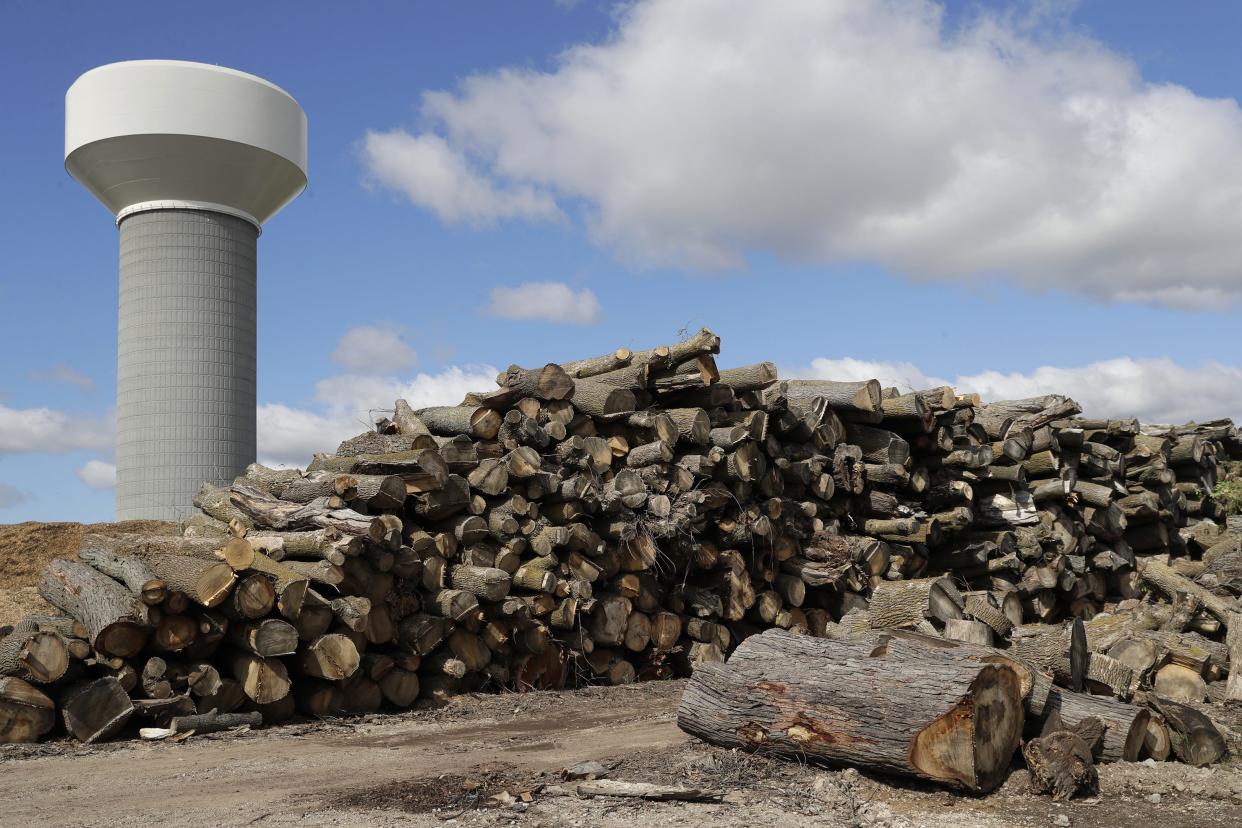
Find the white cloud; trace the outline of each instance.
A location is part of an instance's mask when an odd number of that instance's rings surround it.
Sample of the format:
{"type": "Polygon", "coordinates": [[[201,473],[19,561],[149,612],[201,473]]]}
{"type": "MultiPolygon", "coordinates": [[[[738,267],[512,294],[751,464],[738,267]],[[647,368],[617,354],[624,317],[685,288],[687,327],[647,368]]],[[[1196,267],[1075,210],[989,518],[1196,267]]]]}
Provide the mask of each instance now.
{"type": "Polygon", "coordinates": [[[987,371],[945,379],[927,375],[911,363],[872,362],[853,359],[814,359],[807,370],[782,370],[781,376],[844,380],[879,379],[883,385],[894,385],[905,391],[952,384],[959,393],[977,392],[986,400],[1014,399],[1047,394],[1066,394],[1081,404],[1087,416],[1121,418],[1137,417],[1141,422],[1178,424],[1194,420],[1203,421],[1229,416],[1242,423],[1242,369],[1209,361],[1197,367],[1185,367],[1169,359],[1136,359],[1124,357],[1068,367],[1042,366],[1028,373],[987,371]]]}
{"type": "Polygon", "coordinates": [[[45,407],[17,409],[0,404],[0,454],[45,453],[62,453],[85,449],[111,449],[114,441],[114,419],[111,412],[101,416],[80,416],[45,407]]]}
{"type": "Polygon", "coordinates": [[[331,357],[332,361],[361,374],[384,374],[400,372],[410,368],[417,362],[417,353],[402,339],[400,331],[392,327],[376,326],[360,326],[349,329],[340,339],[331,357]]]}
{"type": "Polygon", "coordinates": [[[82,390],[88,392],[94,390],[94,381],[89,377],[77,371],[63,363],[58,363],[46,371],[38,370],[31,371],[29,375],[32,380],[38,382],[59,382],[72,384],[77,386],[82,390]]]}
{"type": "Polygon", "coordinates": [[[868,261],[919,278],[978,280],[1004,274],[1034,289],[1061,288],[1107,299],[1203,308],[1239,298],[1242,225],[1242,111],[1235,100],[1203,98],[1183,86],[1145,82],[1133,61],[1046,14],[1005,17],[982,12],[958,29],[945,28],[941,6],[928,0],[760,2],[705,0],[645,0],[624,8],[608,38],[566,50],[550,72],[514,66],[467,78],[456,91],[424,94],[420,115],[426,131],[368,133],[365,158],[371,180],[402,192],[446,221],[475,222],[506,218],[548,219],[562,206],[582,206],[593,240],[638,263],[711,269],[740,266],[752,251],[770,251],[788,260],[818,263],[868,261]]]}
{"type": "Polygon", "coordinates": [[[28,493],[13,486],[8,484],[0,483],[0,509],[6,509],[20,505],[28,501],[30,497],[28,493]]]}
{"type": "Polygon", "coordinates": [[[370,176],[376,181],[405,194],[412,202],[435,213],[445,222],[486,226],[500,219],[520,218],[532,221],[559,220],[564,216],[551,196],[528,185],[515,183],[498,186],[492,179],[476,170],[467,159],[450,147],[441,137],[430,134],[414,135],[398,130],[389,132],[368,132],[363,143],[363,157],[370,176]]]}
{"type": "Polygon", "coordinates": [[[780,371],[781,376],[829,379],[840,381],[858,381],[876,379],[885,387],[896,387],[902,391],[921,390],[951,384],[944,380],[928,376],[910,362],[879,362],[845,358],[839,359],[815,358],[812,362],[808,371],[780,371]]]}
{"type": "Polygon", "coordinates": [[[101,490],[112,489],[116,487],[116,468],[114,464],[94,459],[75,470],[75,474],[85,485],[92,489],[101,490]]]}
{"type": "Polygon", "coordinates": [[[553,322],[586,325],[597,323],[601,315],[601,305],[595,293],[589,289],[584,288],[576,292],[565,283],[549,282],[527,282],[515,287],[498,286],[490,290],[490,303],[485,309],[486,313],[495,317],[518,320],[543,320],[553,322]]]}
{"type": "Polygon", "coordinates": [[[258,451],[260,462],[270,465],[305,466],[315,452],[332,452],[341,441],[372,428],[378,412],[390,411],[396,398],[405,398],[414,408],[458,404],[470,391],[485,391],[495,387],[496,369],[490,366],[452,366],[434,374],[419,373],[410,379],[346,374],[326,378],[316,383],[315,410],[279,404],[263,404],[258,407],[258,451]]]}

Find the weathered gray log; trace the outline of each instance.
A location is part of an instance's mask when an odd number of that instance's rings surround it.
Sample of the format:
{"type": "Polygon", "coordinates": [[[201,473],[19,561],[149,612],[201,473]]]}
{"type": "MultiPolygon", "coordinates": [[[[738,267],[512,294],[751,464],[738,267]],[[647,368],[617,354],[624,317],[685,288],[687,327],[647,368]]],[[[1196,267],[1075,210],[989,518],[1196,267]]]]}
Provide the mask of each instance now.
{"type": "Polygon", "coordinates": [[[147,605],[157,605],[163,601],[168,592],[167,585],[152,572],[140,559],[127,555],[117,554],[110,549],[96,546],[93,541],[99,536],[87,535],[78,551],[78,559],[89,564],[104,574],[124,584],[147,605]]]}
{"type": "Polygon", "coordinates": [[[1065,726],[1074,729],[1084,720],[1091,717],[1099,719],[1105,726],[1104,737],[1098,748],[1097,760],[1106,762],[1125,761],[1136,761],[1145,739],[1148,719],[1150,715],[1146,709],[1105,697],[1078,693],[1058,687],[1052,687],[1045,710],[1044,718],[1058,717],[1065,726]]]}
{"type": "Polygon", "coordinates": [[[57,559],[48,564],[39,585],[39,593],[47,601],[80,621],[87,628],[92,647],[103,653],[124,658],[132,657],[140,651],[148,636],[148,616],[146,607],[134,594],[117,582],[84,563],[57,559]]]}
{"type": "Polygon", "coordinates": [[[1023,720],[1019,676],[1010,666],[973,664],[930,656],[925,648],[897,640],[888,642],[877,655],[873,645],[794,635],[778,629],[747,637],[725,664],[700,664],[684,692],[677,721],[684,731],[715,744],[804,760],[808,758],[927,780],[974,791],[989,791],[1001,783],[1019,741],[1023,720]]]}
{"type": "Polygon", "coordinates": [[[780,383],[780,393],[787,399],[793,401],[808,401],[815,398],[822,398],[828,407],[834,410],[867,414],[879,413],[881,404],[880,383],[875,380],[856,382],[839,382],[824,380],[789,380],[780,383]]]}
{"type": "Polygon", "coordinates": [[[485,600],[498,601],[507,596],[511,585],[511,575],[500,569],[489,567],[461,565],[452,568],[451,585],[456,589],[467,591],[485,600]]]}
{"type": "Polygon", "coordinates": [[[910,458],[910,447],[908,442],[898,435],[888,430],[852,423],[846,423],[846,433],[848,442],[861,448],[865,462],[873,464],[903,464],[910,458]]]}
{"type": "Polygon", "coordinates": [[[574,408],[593,417],[605,420],[619,419],[634,412],[637,405],[635,395],[628,389],[611,386],[591,379],[575,380],[572,401],[574,408]]]}
{"type": "Polygon", "coordinates": [[[431,433],[424,423],[420,420],[406,400],[402,399],[397,399],[394,404],[394,411],[393,422],[400,434],[407,435],[427,435],[431,433]]]}
{"type": "Polygon", "coordinates": [[[74,738],[87,744],[106,740],[120,731],[133,713],[133,705],[128,695],[118,679],[109,676],[79,683],[66,687],[59,695],[58,704],[66,730],[74,738]]]}
{"type": "Polygon", "coordinates": [[[263,725],[263,715],[258,710],[244,713],[223,713],[213,712],[196,715],[182,716],[171,719],[170,728],[174,734],[194,733],[199,735],[220,732],[243,726],[255,728],[263,725]]]}
{"type": "Polygon", "coordinates": [[[874,590],[869,608],[872,627],[877,629],[892,628],[913,628],[929,618],[943,622],[961,617],[961,611],[964,603],[960,593],[947,575],[930,578],[904,581],[882,581],[874,590]]]}

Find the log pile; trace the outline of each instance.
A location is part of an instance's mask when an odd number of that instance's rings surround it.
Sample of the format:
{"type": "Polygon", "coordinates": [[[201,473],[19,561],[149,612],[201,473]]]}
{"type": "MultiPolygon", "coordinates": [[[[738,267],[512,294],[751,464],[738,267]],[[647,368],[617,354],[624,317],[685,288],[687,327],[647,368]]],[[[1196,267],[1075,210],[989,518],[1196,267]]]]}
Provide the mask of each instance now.
{"type": "MultiPolygon", "coordinates": [[[[1242,456],[1242,441],[1229,421],[1174,428],[1083,418],[1076,403],[1060,395],[986,404],[946,387],[902,393],[877,381],[780,380],[771,362],[721,370],[718,337],[705,330],[675,345],[501,372],[496,389],[469,395],[460,405],[416,410],[400,399],[374,429],[313,458],[305,470],[252,466],[228,488],[203,487],[181,537],[88,537],[77,559],[53,562],[39,590],[63,615],[29,618],[0,638],[0,741],[36,739],[59,726],[83,742],[105,739],[136,723],[169,732],[202,716],[260,712],[263,722],[443,704],[454,694],[479,690],[548,688],[700,674],[712,677],[738,645],[773,627],[813,640],[835,641],[844,660],[882,639],[896,653],[875,681],[902,684],[901,669],[927,650],[952,663],[920,668],[946,687],[970,687],[1009,713],[1013,688],[978,665],[1001,657],[1015,669],[1028,724],[1054,711],[1070,731],[1091,716],[1104,724],[1101,758],[1176,755],[1182,719],[1135,702],[1194,703],[1242,696],[1242,678],[1227,686],[1233,656],[1242,657],[1242,624],[1230,627],[1242,581],[1238,540],[1212,496],[1218,461],[1242,456]]],[[[986,788],[996,780],[991,752],[954,771],[964,787],[986,788]]]]}

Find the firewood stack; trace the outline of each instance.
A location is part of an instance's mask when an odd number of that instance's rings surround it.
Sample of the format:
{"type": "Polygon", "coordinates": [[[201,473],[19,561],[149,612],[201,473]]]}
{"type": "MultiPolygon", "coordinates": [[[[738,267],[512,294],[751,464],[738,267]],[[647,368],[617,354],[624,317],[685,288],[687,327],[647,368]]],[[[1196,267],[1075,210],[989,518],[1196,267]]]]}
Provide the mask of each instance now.
{"type": "Polygon", "coordinates": [[[1057,396],[986,404],[945,387],[904,393],[872,381],[780,380],[771,362],[720,370],[719,338],[706,329],[675,345],[501,372],[496,389],[468,396],[461,405],[414,410],[401,399],[375,429],[314,458],[305,470],[252,467],[229,488],[203,487],[181,537],[88,537],[77,559],[53,562],[39,589],[63,616],[27,618],[0,642],[0,741],[38,739],[60,718],[70,735],[88,742],[110,737],[131,722],[211,729],[210,717],[258,711],[264,722],[441,704],[454,694],[479,690],[547,688],[687,675],[702,663],[721,662],[745,638],[771,628],[844,641],[894,630],[964,648],[999,648],[1029,669],[1022,684],[1028,721],[1046,709],[1124,722],[1125,733],[1106,743],[1115,759],[1170,737],[1125,700],[1162,685],[1199,688],[1172,666],[1199,676],[1211,697],[1228,673],[1227,616],[1238,608],[1229,587],[1242,584],[1237,544],[1210,496],[1217,458],[1242,456],[1242,442],[1231,422],[1141,430],[1135,421],[1081,420],[1076,402],[1057,396]]]}

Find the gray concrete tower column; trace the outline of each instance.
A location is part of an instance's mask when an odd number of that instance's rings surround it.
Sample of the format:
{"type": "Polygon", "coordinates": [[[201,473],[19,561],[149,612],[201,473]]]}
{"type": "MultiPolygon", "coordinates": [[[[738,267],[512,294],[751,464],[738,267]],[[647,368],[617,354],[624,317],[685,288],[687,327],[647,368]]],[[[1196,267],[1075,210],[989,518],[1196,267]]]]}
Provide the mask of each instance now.
{"type": "Polygon", "coordinates": [[[193,510],[191,499],[203,481],[227,484],[256,458],[256,253],[258,228],[246,220],[214,211],[194,209],[155,209],[130,214],[120,221],[120,276],[117,398],[117,519],[181,519],[193,510]]]}

